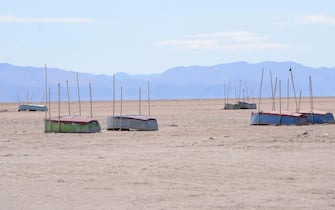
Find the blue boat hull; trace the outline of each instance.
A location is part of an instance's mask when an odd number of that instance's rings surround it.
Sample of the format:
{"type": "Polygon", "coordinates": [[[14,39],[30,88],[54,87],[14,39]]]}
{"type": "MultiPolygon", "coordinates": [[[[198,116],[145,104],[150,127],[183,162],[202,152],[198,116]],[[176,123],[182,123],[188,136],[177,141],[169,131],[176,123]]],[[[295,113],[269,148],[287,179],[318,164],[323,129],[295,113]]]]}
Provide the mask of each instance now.
{"type": "Polygon", "coordinates": [[[319,124],[330,123],[334,123],[334,117],[332,113],[316,113],[313,112],[309,113],[301,113],[307,117],[307,119],[308,123],[313,124],[319,124]]]}
{"type": "Polygon", "coordinates": [[[253,125],[304,125],[308,124],[308,121],[306,116],[302,114],[283,114],[272,112],[257,112],[251,114],[250,124],[253,125]]]}
{"type": "Polygon", "coordinates": [[[20,104],[18,110],[19,111],[48,111],[48,110],[47,106],[43,105],[33,104],[20,104]]]}

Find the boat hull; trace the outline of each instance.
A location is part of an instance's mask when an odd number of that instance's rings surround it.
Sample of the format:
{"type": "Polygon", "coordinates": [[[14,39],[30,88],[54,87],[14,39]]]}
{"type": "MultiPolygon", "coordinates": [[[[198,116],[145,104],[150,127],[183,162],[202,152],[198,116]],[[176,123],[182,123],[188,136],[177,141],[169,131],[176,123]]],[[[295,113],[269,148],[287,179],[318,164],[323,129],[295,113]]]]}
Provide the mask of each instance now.
{"type": "Polygon", "coordinates": [[[328,113],[314,112],[299,112],[302,114],[306,116],[308,121],[308,123],[312,124],[316,124],[335,123],[334,117],[332,113],[328,113]]]}
{"type": "Polygon", "coordinates": [[[47,106],[43,105],[35,104],[20,104],[18,108],[18,111],[48,111],[48,110],[47,106]]]}
{"type": "Polygon", "coordinates": [[[68,118],[60,117],[55,117],[57,118],[45,119],[44,123],[45,127],[45,132],[48,133],[94,133],[99,132],[102,130],[98,121],[90,118],[72,118],[72,120],[68,118]]]}
{"type": "Polygon", "coordinates": [[[256,104],[254,103],[242,102],[238,102],[239,108],[242,109],[256,109],[256,104]]]}
{"type": "Polygon", "coordinates": [[[107,117],[107,130],[129,130],[148,131],[153,131],[158,130],[158,124],[156,119],[144,116],[131,116],[127,115],[129,116],[113,116],[107,117]]]}
{"type": "Polygon", "coordinates": [[[224,109],[256,109],[256,105],[255,103],[251,103],[239,101],[240,102],[234,103],[225,103],[224,109]]]}
{"type": "Polygon", "coordinates": [[[272,112],[253,112],[251,115],[250,124],[253,125],[304,125],[308,124],[308,121],[306,116],[302,114],[295,113],[289,114],[284,114],[272,112]]]}

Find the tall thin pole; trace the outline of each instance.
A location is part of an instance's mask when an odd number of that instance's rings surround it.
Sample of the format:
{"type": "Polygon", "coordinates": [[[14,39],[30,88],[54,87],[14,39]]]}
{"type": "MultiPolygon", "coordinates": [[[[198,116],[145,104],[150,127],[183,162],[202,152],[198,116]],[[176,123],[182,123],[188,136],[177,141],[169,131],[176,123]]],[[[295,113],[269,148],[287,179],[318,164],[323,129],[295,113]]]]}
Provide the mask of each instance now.
{"type": "Polygon", "coordinates": [[[224,83],[224,106],[227,102],[227,90],[226,83],[224,83]]]}
{"type": "Polygon", "coordinates": [[[141,115],[141,85],[139,88],[139,115],[141,115]]]}
{"type": "Polygon", "coordinates": [[[270,76],[271,86],[272,100],[272,111],[275,111],[275,98],[274,93],[275,95],[274,90],[273,83],[272,72],[270,68],[270,76]]]}
{"type": "Polygon", "coordinates": [[[281,80],[279,80],[279,109],[280,115],[282,111],[281,104],[281,96],[282,98],[281,94],[282,96],[281,91],[281,80]]]}
{"type": "Polygon", "coordinates": [[[277,88],[277,83],[278,79],[277,76],[275,80],[274,91],[274,95],[273,104],[274,110],[276,110],[275,101],[276,94],[277,88]]]}
{"type": "MultiPolygon", "coordinates": [[[[47,92],[48,92],[47,77],[47,67],[45,63],[45,93],[46,97],[45,102],[45,106],[47,106],[48,100],[47,92]]],[[[45,118],[47,118],[47,112],[45,112],[45,118]]],[[[49,108],[50,110],[50,107],[49,108]]]]}
{"type": "Polygon", "coordinates": [[[48,90],[48,97],[49,109],[48,107],[49,113],[49,120],[51,117],[51,106],[50,93],[50,87],[48,90]]]}
{"type": "Polygon", "coordinates": [[[282,111],[281,104],[281,80],[279,80],[279,106],[280,120],[279,125],[281,125],[282,116],[281,113],[282,112],[281,109],[282,111]]]}
{"type": "Polygon", "coordinates": [[[241,98],[241,79],[239,83],[239,88],[238,101],[242,100],[241,99],[240,96],[241,98]]]}
{"type": "Polygon", "coordinates": [[[297,113],[299,109],[298,108],[298,104],[296,94],[294,83],[293,75],[293,71],[291,67],[290,67],[289,71],[291,72],[291,76],[292,86],[294,94],[295,101],[296,107],[296,111],[297,113]]]}
{"type": "Polygon", "coordinates": [[[228,104],[228,100],[230,99],[230,82],[228,82],[227,93],[227,102],[228,104]]]}
{"type": "Polygon", "coordinates": [[[287,110],[289,110],[289,96],[290,98],[289,93],[289,79],[288,77],[287,84],[287,110]]]}
{"type": "Polygon", "coordinates": [[[120,105],[121,103],[120,108],[120,131],[122,131],[122,110],[123,96],[123,86],[121,86],[121,94],[120,105]]]}
{"type": "Polygon", "coordinates": [[[148,115],[149,117],[151,113],[150,112],[150,82],[148,81],[147,85],[148,83],[148,115]]]}
{"type": "Polygon", "coordinates": [[[115,74],[113,74],[113,118],[114,120],[115,112],[115,74]]]}
{"type": "Polygon", "coordinates": [[[258,113],[260,110],[260,104],[262,95],[262,91],[263,79],[264,69],[263,67],[261,76],[260,89],[259,101],[258,106],[258,113]]]}
{"type": "Polygon", "coordinates": [[[70,116],[71,114],[70,104],[70,100],[69,87],[68,80],[66,80],[67,90],[68,104],[68,112],[70,116]]]}
{"type": "Polygon", "coordinates": [[[59,133],[61,131],[60,118],[60,83],[58,83],[58,123],[59,133]]]}
{"type": "Polygon", "coordinates": [[[91,83],[89,83],[89,87],[90,99],[90,117],[93,118],[93,112],[92,109],[93,111],[92,106],[92,96],[91,83]]]}
{"type": "Polygon", "coordinates": [[[311,111],[312,113],[314,109],[313,96],[312,83],[312,79],[311,76],[309,76],[309,80],[310,92],[310,99],[311,107],[311,111]]]}
{"type": "Polygon", "coordinates": [[[299,103],[298,109],[297,112],[300,112],[301,102],[302,94],[302,90],[300,90],[299,103]]]}
{"type": "Polygon", "coordinates": [[[77,83],[78,97],[79,110],[79,114],[81,117],[81,106],[80,95],[79,80],[79,76],[77,71],[77,83]]]}
{"type": "Polygon", "coordinates": [[[245,82],[246,96],[247,100],[249,101],[250,98],[249,97],[248,86],[246,82],[245,80],[245,82]]]}

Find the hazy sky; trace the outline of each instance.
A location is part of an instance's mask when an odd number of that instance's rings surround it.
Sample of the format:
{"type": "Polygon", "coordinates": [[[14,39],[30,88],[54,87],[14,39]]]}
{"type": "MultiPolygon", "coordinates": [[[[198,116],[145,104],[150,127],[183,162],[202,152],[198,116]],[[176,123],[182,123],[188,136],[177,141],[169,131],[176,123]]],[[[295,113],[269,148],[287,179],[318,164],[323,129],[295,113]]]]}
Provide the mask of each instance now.
{"type": "Polygon", "coordinates": [[[42,67],[46,64],[50,67],[56,67],[69,70],[99,74],[112,74],[118,72],[124,72],[132,74],[160,73],[172,67],[178,66],[201,65],[211,65],[239,61],[245,61],[253,63],[265,61],[293,61],[313,67],[335,67],[335,0],[283,0],[279,1],[259,0],[130,0],[0,0],[0,62],[23,66],[38,66],[42,67]]]}

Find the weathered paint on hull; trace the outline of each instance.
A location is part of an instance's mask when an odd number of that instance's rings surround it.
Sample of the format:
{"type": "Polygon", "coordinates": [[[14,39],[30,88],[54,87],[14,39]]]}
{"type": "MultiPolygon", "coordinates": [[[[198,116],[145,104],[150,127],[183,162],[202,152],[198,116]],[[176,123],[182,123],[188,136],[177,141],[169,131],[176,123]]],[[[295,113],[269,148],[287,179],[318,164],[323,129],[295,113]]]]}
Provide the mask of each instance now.
{"type": "Polygon", "coordinates": [[[116,116],[112,116],[107,118],[107,130],[129,130],[148,131],[153,131],[158,130],[158,125],[157,120],[153,118],[141,119],[134,117],[135,118],[124,116],[125,117],[116,116]]]}
{"type": "Polygon", "coordinates": [[[284,114],[268,112],[258,112],[256,113],[252,113],[251,116],[251,125],[304,125],[308,124],[308,121],[306,116],[301,114],[293,113],[295,114],[284,114]]]}
{"type": "Polygon", "coordinates": [[[316,124],[335,123],[334,117],[332,113],[316,113],[310,112],[312,113],[301,113],[307,117],[307,119],[308,123],[312,124],[316,124]]]}
{"type": "Polygon", "coordinates": [[[225,103],[224,109],[256,109],[256,104],[254,103],[242,102],[238,102],[236,103],[225,103]]]}
{"type": "Polygon", "coordinates": [[[238,106],[239,104],[240,109],[256,109],[256,104],[254,103],[240,102],[238,102],[238,106]]]}
{"type": "Polygon", "coordinates": [[[229,103],[225,103],[224,109],[232,110],[239,109],[240,109],[240,108],[239,104],[235,103],[236,104],[229,103]]]}
{"type": "Polygon", "coordinates": [[[99,125],[98,121],[92,121],[88,123],[84,123],[72,122],[73,123],[59,121],[59,122],[46,119],[45,122],[45,132],[48,133],[52,133],[50,132],[57,133],[93,133],[100,132],[101,130],[100,123],[99,125]]]}
{"type": "Polygon", "coordinates": [[[33,104],[20,104],[18,108],[18,111],[48,111],[48,110],[47,106],[43,105],[33,104]]]}

